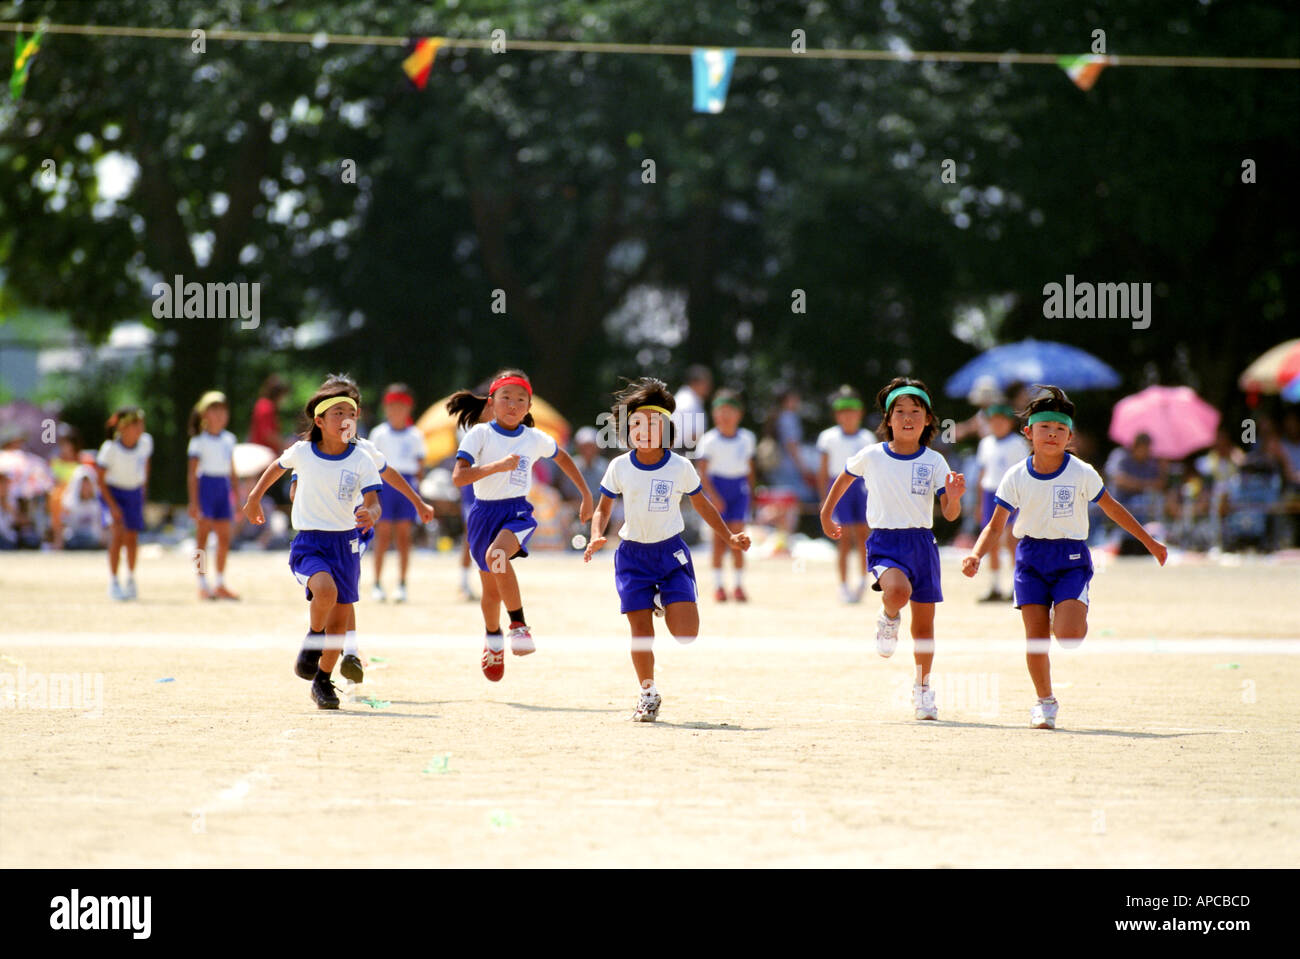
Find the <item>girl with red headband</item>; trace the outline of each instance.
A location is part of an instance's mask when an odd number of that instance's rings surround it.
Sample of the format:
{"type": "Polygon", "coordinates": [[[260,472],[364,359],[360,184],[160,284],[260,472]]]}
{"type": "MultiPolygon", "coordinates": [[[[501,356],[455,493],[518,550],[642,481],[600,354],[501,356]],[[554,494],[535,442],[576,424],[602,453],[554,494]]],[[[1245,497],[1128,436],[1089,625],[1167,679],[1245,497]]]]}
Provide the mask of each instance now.
{"type": "Polygon", "coordinates": [[[452,479],[458,487],[473,483],[475,498],[466,521],[471,556],[480,569],[486,638],[482,659],[483,674],[491,681],[500,681],[504,672],[504,640],[500,626],[500,612],[503,602],[508,613],[511,650],[515,655],[527,655],[536,649],[525,619],[521,595],[511,559],[527,556],[527,542],[538,526],[526,496],[530,489],[532,468],[537,456],[552,458],[581,492],[580,518],[585,523],[593,513],[592,496],[574,461],[548,434],[535,428],[531,413],[532,387],[528,376],[519,370],[508,369],[495,374],[484,397],[462,389],[447,401],[447,412],[457,417],[459,426],[469,427],[459,446],[452,479]]]}
{"type": "MultiPolygon", "coordinates": [[[[386,422],[376,425],[368,438],[411,488],[418,490],[422,473],[424,456],[424,437],[412,422],[413,397],[405,384],[397,383],[388,387],[383,398],[383,408],[386,422]]],[[[380,498],[384,519],[377,524],[374,548],[375,580],[371,598],[382,603],[386,598],[381,582],[384,555],[395,537],[399,558],[399,580],[394,601],[401,603],[407,600],[406,579],[412,542],[412,523],[419,519],[415,506],[394,486],[385,482],[380,498]]]]}

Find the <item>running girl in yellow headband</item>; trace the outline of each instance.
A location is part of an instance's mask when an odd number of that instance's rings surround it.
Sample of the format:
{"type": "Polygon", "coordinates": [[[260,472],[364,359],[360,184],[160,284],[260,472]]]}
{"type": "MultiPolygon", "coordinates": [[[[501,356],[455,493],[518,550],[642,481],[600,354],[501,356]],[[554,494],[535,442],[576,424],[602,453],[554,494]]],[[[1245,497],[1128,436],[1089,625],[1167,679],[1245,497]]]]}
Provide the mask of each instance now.
{"type": "Polygon", "coordinates": [[[690,461],[671,451],[670,418],[676,403],[663,381],[647,377],[630,383],[615,396],[614,421],[625,425],[631,451],[612,460],[600,485],[601,498],[592,521],[591,536],[584,558],[587,563],[606,542],[605,530],[615,498],[623,497],[625,521],[614,560],[615,582],[623,614],[627,616],[632,635],[632,660],[640,686],[640,697],[632,721],[655,722],[662,702],[654,680],[654,614],[662,609],[669,632],[681,643],[693,642],[699,632],[698,591],[689,548],[681,535],[685,527],[680,510],[680,497],[688,495],[701,518],[735,551],[747,550],[751,541],[744,531],[732,532],[703,491],[699,475],[690,461]]]}
{"type": "Polygon", "coordinates": [[[311,603],[309,633],[295,663],[295,674],[312,681],[311,697],[320,709],[338,709],[339,701],[330,677],[339,657],[359,588],[361,551],[360,532],[371,528],[381,515],[378,494],[383,485],[372,457],[349,440],[355,437],[359,398],[355,385],[326,382],[306,404],[305,413],[309,425],[299,440],[268,467],[244,503],[244,514],[256,525],[265,522],[260,500],[268,488],[290,469],[298,479],[292,510],[292,525],[298,531],[291,546],[289,567],[311,603]],[[363,506],[355,507],[357,493],[363,497],[363,506]]]}
{"type": "Polygon", "coordinates": [[[993,514],[961,568],[968,578],[978,573],[981,558],[992,550],[1009,518],[1016,512],[1013,531],[1018,540],[1013,580],[1015,605],[1021,610],[1028,646],[1026,661],[1039,700],[1031,709],[1032,727],[1054,729],[1059,708],[1052,689],[1049,657],[1050,637],[1053,632],[1063,647],[1075,648],[1087,634],[1088,591],[1093,569],[1087,542],[1089,529],[1088,504],[1096,502],[1107,516],[1140,541],[1163,567],[1168,553],[1165,546],[1152,538],[1133,516],[1107,492],[1096,469],[1069,453],[1066,448],[1072,438],[1075,407],[1061,388],[1042,385],[1022,415],[1028,418],[1024,433],[1032,446],[1032,454],[1008,470],[997,487],[993,514]]]}
{"type": "Polygon", "coordinates": [[[462,389],[451,396],[446,408],[467,430],[457,451],[452,481],[460,488],[472,483],[475,497],[466,521],[471,556],[479,567],[482,584],[481,604],[486,634],[481,666],[485,677],[494,683],[504,677],[504,639],[500,625],[501,606],[507,608],[511,652],[521,656],[534,652],[536,648],[524,616],[523,601],[511,560],[527,556],[527,542],[538,526],[527,497],[532,481],[532,468],[538,456],[552,458],[581,492],[580,519],[586,523],[593,511],[592,496],[575,463],[550,435],[536,428],[531,414],[532,385],[524,372],[508,368],[494,375],[486,396],[462,389]],[[479,422],[486,415],[490,421],[479,422]]]}

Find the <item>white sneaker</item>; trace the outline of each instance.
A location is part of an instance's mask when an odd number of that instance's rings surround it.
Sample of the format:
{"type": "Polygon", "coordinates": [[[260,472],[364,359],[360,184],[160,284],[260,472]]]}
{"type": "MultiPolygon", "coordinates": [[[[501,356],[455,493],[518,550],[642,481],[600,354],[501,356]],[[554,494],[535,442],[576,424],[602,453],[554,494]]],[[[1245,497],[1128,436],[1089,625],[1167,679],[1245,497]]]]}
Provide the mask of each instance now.
{"type": "Polygon", "coordinates": [[[636,710],[631,718],[632,722],[656,722],[662,702],[662,698],[657,692],[649,693],[642,691],[636,710]]]}
{"type": "Polygon", "coordinates": [[[403,603],[407,602],[407,591],[404,584],[399,584],[395,596],[395,603],[403,603]]]}
{"type": "Polygon", "coordinates": [[[512,653],[521,656],[533,653],[536,648],[527,625],[511,626],[507,635],[509,639],[512,653]]]}
{"type": "Polygon", "coordinates": [[[117,601],[125,601],[127,598],[118,580],[114,579],[110,581],[108,589],[108,595],[110,599],[117,601]]]}
{"type": "Polygon", "coordinates": [[[1040,700],[1033,707],[1031,711],[1031,727],[1039,729],[1054,729],[1059,707],[1057,700],[1053,697],[1047,700],[1040,700]]]}
{"type": "Polygon", "coordinates": [[[137,591],[134,579],[128,579],[122,591],[124,600],[133,600],[137,599],[137,591]]]}
{"type": "Polygon", "coordinates": [[[866,588],[866,582],[864,581],[858,584],[853,593],[853,603],[860,603],[864,595],[866,588]]]}
{"type": "Polygon", "coordinates": [[[372,588],[371,595],[372,601],[379,602],[386,602],[386,594],[382,587],[379,583],[375,583],[372,588]]]}
{"type": "Polygon", "coordinates": [[[896,649],[898,641],[898,632],[901,621],[901,616],[897,616],[891,619],[882,610],[877,620],[876,648],[879,655],[885,658],[892,656],[896,649]]]}
{"type": "Polygon", "coordinates": [[[847,583],[841,583],[840,588],[840,598],[842,603],[849,604],[855,603],[854,595],[847,583]]]}
{"type": "Polygon", "coordinates": [[[938,714],[933,687],[924,689],[919,686],[913,686],[913,702],[915,709],[915,719],[920,720],[937,720],[938,714]]]}

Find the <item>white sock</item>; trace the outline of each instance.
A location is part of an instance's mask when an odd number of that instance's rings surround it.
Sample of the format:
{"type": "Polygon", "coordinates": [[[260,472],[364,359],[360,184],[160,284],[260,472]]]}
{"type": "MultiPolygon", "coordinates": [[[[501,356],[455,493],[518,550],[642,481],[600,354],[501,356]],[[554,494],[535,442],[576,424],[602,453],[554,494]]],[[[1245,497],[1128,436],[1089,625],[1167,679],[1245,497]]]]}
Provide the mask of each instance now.
{"type": "Polygon", "coordinates": [[[116,573],[109,571],[109,581],[110,585],[116,584],[118,582],[118,578],[116,573]]]}
{"type": "Polygon", "coordinates": [[[127,585],[134,585],[134,578],[133,571],[128,571],[126,581],[127,585]]]}
{"type": "Polygon", "coordinates": [[[344,655],[356,655],[358,647],[357,633],[353,630],[348,630],[345,634],[343,649],[344,655]]]}
{"type": "Polygon", "coordinates": [[[736,588],[741,588],[743,579],[743,570],[740,568],[734,568],[734,580],[736,588]]]}
{"type": "Polygon", "coordinates": [[[209,588],[205,574],[199,574],[197,576],[199,588],[205,592],[209,590],[209,588]]]}
{"type": "Polygon", "coordinates": [[[718,567],[713,569],[715,581],[715,585],[717,589],[724,589],[724,577],[722,568],[718,567]]]}
{"type": "Polygon", "coordinates": [[[641,685],[641,694],[648,697],[657,694],[657,688],[653,679],[649,680],[643,681],[641,685]],[[650,685],[646,685],[647,681],[650,685]]]}
{"type": "Polygon", "coordinates": [[[504,635],[498,635],[488,634],[486,638],[489,649],[494,652],[501,652],[504,648],[504,635]]]}
{"type": "Polygon", "coordinates": [[[218,572],[215,579],[215,583],[218,588],[224,587],[225,583],[224,579],[224,575],[222,572],[218,572]]]}
{"type": "Polygon", "coordinates": [[[469,588],[469,580],[468,575],[469,571],[467,567],[460,567],[460,580],[462,588],[469,588]]]}
{"type": "Polygon", "coordinates": [[[1002,576],[1002,570],[999,566],[999,568],[991,570],[992,575],[993,587],[996,591],[1001,592],[1003,579],[1002,576]]]}

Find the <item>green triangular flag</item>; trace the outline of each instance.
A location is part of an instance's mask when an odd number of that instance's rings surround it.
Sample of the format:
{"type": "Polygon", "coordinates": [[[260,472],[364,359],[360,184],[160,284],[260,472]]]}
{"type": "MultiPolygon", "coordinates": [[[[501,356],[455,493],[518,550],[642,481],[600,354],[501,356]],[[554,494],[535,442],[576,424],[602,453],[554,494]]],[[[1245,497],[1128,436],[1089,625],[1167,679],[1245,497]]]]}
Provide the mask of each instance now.
{"type": "Polygon", "coordinates": [[[17,102],[21,97],[25,88],[32,61],[40,48],[40,44],[44,34],[44,28],[40,27],[32,37],[24,43],[22,33],[18,32],[16,36],[14,64],[9,86],[12,99],[17,102]]]}

